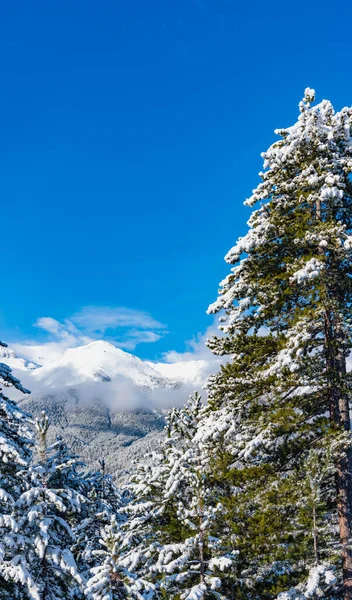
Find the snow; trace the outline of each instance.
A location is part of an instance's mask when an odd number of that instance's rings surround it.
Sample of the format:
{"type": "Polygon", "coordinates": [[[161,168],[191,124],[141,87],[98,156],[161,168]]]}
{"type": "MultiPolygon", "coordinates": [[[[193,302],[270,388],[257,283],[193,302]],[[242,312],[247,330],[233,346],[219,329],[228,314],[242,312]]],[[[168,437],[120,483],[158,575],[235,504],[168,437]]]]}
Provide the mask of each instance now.
{"type": "MultiPolygon", "coordinates": [[[[153,390],[169,388],[176,388],[182,386],[202,387],[210,373],[214,371],[214,363],[210,360],[191,360],[168,363],[144,361],[133,355],[124,351],[105,341],[99,340],[78,347],[70,348],[59,354],[52,353],[50,347],[36,346],[21,347],[24,356],[20,356],[8,348],[0,347],[0,359],[13,370],[14,374],[18,376],[35,395],[55,394],[85,384],[106,384],[111,382],[113,387],[116,382],[123,380],[129,381],[136,389],[153,390]]],[[[187,397],[189,390],[183,395],[187,397]]]]}
{"type": "MultiPolygon", "coordinates": [[[[14,373],[31,392],[31,396],[23,397],[22,393],[12,389],[11,396],[18,400],[23,410],[38,417],[43,409],[49,414],[52,423],[50,436],[63,435],[68,444],[73,447],[92,468],[96,468],[96,463],[103,450],[107,456],[108,468],[118,479],[126,478],[126,466],[149,451],[159,443],[164,425],[164,410],[172,406],[180,406],[191,393],[205,384],[208,374],[216,370],[212,354],[208,365],[207,360],[184,360],[167,364],[144,361],[104,341],[98,341],[78,347],[69,349],[54,356],[50,345],[47,355],[44,347],[28,347],[28,352],[22,345],[23,355],[0,347],[3,356],[0,360],[12,367],[14,373]],[[28,357],[34,362],[28,364],[28,357]]],[[[8,447],[7,452],[14,451],[8,447]]]]}
{"type": "Polygon", "coordinates": [[[352,236],[347,236],[345,242],[344,241],[344,246],[347,250],[351,250],[352,248],[352,236]]]}
{"type": "Polygon", "coordinates": [[[291,282],[301,283],[308,279],[309,280],[317,277],[324,267],[323,263],[315,258],[313,258],[307,261],[306,261],[303,267],[295,272],[290,279],[291,282]]]}
{"type": "Polygon", "coordinates": [[[205,360],[191,360],[187,361],[181,361],[173,363],[147,363],[162,375],[169,379],[178,381],[181,384],[185,382],[199,387],[203,386],[206,379],[214,369],[213,363],[205,360]]]}
{"type": "Polygon", "coordinates": [[[68,377],[67,386],[74,386],[86,381],[107,382],[118,376],[123,376],[131,379],[138,386],[151,388],[170,385],[169,381],[164,378],[148,364],[138,358],[119,349],[106,341],[96,341],[79,347],[67,349],[61,358],[35,371],[32,376],[36,379],[49,381],[54,387],[59,375],[60,379],[63,369],[68,377]]]}
{"type": "Polygon", "coordinates": [[[205,585],[204,584],[200,584],[193,587],[188,595],[187,594],[186,600],[200,600],[204,598],[207,589],[205,585]]]}
{"type": "Polygon", "coordinates": [[[330,585],[336,581],[336,578],[330,566],[321,564],[315,567],[310,570],[305,593],[305,598],[310,598],[319,592],[319,588],[322,580],[324,580],[326,584],[330,585]]]}

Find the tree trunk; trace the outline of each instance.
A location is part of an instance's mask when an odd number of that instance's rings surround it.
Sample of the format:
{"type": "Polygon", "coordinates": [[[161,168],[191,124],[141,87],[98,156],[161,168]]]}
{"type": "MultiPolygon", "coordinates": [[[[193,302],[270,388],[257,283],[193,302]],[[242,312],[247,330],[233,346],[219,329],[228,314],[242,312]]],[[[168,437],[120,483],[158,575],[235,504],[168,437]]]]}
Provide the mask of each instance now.
{"type": "Polygon", "coordinates": [[[315,562],[316,567],[319,563],[319,556],[318,535],[317,523],[316,514],[316,509],[315,500],[313,500],[313,532],[312,530],[314,548],[315,562]]]}
{"type": "MultiPolygon", "coordinates": [[[[340,537],[342,548],[344,595],[345,600],[352,600],[352,483],[351,479],[352,469],[352,451],[349,447],[338,460],[337,469],[337,484],[340,537]]],[[[336,327],[337,358],[336,361],[336,375],[342,383],[342,390],[338,380],[336,386],[339,393],[338,402],[339,424],[340,428],[346,431],[350,432],[351,426],[350,419],[349,400],[348,393],[346,389],[346,362],[343,349],[344,343],[344,338],[342,329],[339,322],[336,327]]]]}
{"type": "Polygon", "coordinates": [[[352,535],[352,528],[351,517],[352,513],[351,500],[351,476],[350,476],[352,461],[352,455],[350,449],[338,460],[337,469],[337,484],[338,506],[340,538],[342,549],[343,582],[344,588],[344,600],[352,600],[352,549],[351,545],[352,535]]]}
{"type": "Polygon", "coordinates": [[[204,584],[205,567],[204,556],[204,539],[203,520],[203,516],[204,504],[201,498],[198,500],[199,518],[199,547],[200,569],[200,584],[204,584]]]}
{"type": "MultiPolygon", "coordinates": [[[[339,429],[349,432],[351,428],[349,406],[349,397],[346,388],[346,361],[344,351],[344,334],[340,324],[330,313],[326,313],[325,326],[327,357],[327,371],[330,382],[330,418],[339,429]]],[[[342,551],[342,560],[344,595],[344,600],[352,600],[352,481],[351,477],[352,471],[352,449],[348,448],[339,457],[336,462],[336,482],[340,539],[342,551]]]]}

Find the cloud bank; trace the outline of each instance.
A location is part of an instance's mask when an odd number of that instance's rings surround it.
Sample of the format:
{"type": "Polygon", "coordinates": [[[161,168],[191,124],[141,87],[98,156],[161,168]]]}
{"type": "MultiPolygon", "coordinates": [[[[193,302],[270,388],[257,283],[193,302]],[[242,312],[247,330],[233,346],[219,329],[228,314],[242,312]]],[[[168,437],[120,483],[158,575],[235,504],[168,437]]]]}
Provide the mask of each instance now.
{"type": "Polygon", "coordinates": [[[74,369],[68,365],[62,368],[60,362],[66,350],[89,344],[102,339],[128,352],[141,343],[153,343],[168,333],[166,326],[147,312],[121,307],[106,307],[86,306],[69,317],[60,321],[50,316],[39,317],[33,325],[44,334],[44,343],[40,344],[31,342],[11,344],[17,355],[33,363],[30,367],[34,371],[28,372],[28,361],[23,368],[24,361],[10,365],[26,387],[32,390],[34,396],[44,396],[52,397],[58,394],[65,394],[72,389],[81,404],[100,401],[114,410],[133,410],[137,408],[155,409],[176,406],[184,403],[190,394],[197,389],[201,392],[209,375],[218,371],[221,361],[220,357],[215,357],[206,346],[206,340],[218,331],[215,320],[205,332],[197,334],[193,339],[185,342],[186,352],[167,351],[163,356],[161,362],[156,363],[145,361],[145,364],[152,368],[163,377],[167,385],[145,391],[128,377],[120,375],[107,382],[81,381],[77,378],[74,369]],[[168,385],[168,382],[179,382],[179,385],[168,385]],[[39,364],[44,367],[36,368],[39,364]]]}
{"type": "MultiPolygon", "coordinates": [[[[80,310],[64,320],[60,321],[50,316],[39,317],[33,325],[45,333],[47,337],[43,344],[51,351],[53,356],[71,347],[76,347],[100,339],[106,340],[123,349],[130,351],[135,349],[140,343],[155,343],[168,333],[166,325],[157,320],[151,315],[144,311],[123,307],[99,306],[84,306],[80,310]]],[[[29,345],[38,348],[37,342],[29,342],[25,344],[14,344],[18,352],[23,352],[29,345]]]]}

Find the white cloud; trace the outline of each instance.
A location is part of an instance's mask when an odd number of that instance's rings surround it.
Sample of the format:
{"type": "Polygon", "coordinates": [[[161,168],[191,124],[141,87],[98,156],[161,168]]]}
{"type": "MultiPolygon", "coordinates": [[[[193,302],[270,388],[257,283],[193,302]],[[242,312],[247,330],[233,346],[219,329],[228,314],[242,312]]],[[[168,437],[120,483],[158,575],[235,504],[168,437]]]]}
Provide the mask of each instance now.
{"type": "Polygon", "coordinates": [[[156,367],[161,373],[170,378],[181,379],[188,382],[193,388],[193,392],[195,388],[201,390],[210,375],[216,373],[219,369],[221,364],[227,361],[226,357],[215,356],[209,349],[206,344],[207,340],[214,335],[220,335],[217,325],[218,319],[216,319],[211,326],[208,327],[204,333],[199,333],[192,339],[186,342],[186,352],[169,351],[163,354],[163,363],[156,363],[156,367]]]}
{"type": "Polygon", "coordinates": [[[143,343],[151,343],[159,341],[163,336],[163,334],[152,331],[136,330],[132,330],[128,332],[128,339],[119,341],[118,339],[111,340],[120,347],[129,350],[133,350],[138,344],[143,343]]]}
{"type": "MultiPolygon", "coordinates": [[[[44,369],[28,371],[27,364],[16,358],[12,368],[34,395],[60,393],[73,386],[82,401],[88,402],[97,398],[120,410],[124,407],[142,406],[151,408],[172,406],[184,403],[189,395],[197,389],[201,391],[209,375],[218,371],[222,359],[213,355],[206,346],[206,340],[218,332],[215,321],[204,333],[200,333],[186,343],[186,352],[170,351],[164,354],[162,363],[146,363],[169,380],[182,382],[181,386],[161,388],[146,393],[122,375],[117,376],[108,384],[75,381],[76,373],[70,365],[60,366],[60,359],[67,349],[83,345],[102,337],[128,351],[133,350],[137,344],[157,341],[166,332],[165,327],[146,313],[137,311],[96,309],[89,307],[69,319],[59,321],[51,317],[38,318],[35,325],[45,332],[47,338],[41,345],[36,341],[12,345],[17,355],[39,365],[43,365],[44,369]],[[160,327],[155,329],[147,328],[153,323],[160,327]],[[109,333],[115,334],[115,338],[109,340],[109,333]],[[123,322],[124,326],[116,326],[117,322],[123,322]],[[98,321],[98,315],[102,315],[102,319],[98,321]],[[113,321],[115,327],[110,327],[113,321]],[[83,317],[78,320],[77,315],[83,317]]],[[[202,392],[205,398],[207,393],[202,392]]]]}
{"type": "Polygon", "coordinates": [[[108,307],[86,306],[70,318],[70,321],[79,327],[92,332],[104,334],[108,329],[127,328],[132,327],[144,330],[148,329],[165,330],[165,325],[154,319],[149,313],[135,309],[131,309],[124,307],[108,307]]]}
{"type": "MultiPolygon", "coordinates": [[[[168,333],[165,325],[146,312],[122,307],[106,307],[86,306],[66,319],[59,320],[49,316],[39,317],[33,325],[42,331],[42,341],[35,340],[12,344],[13,348],[18,356],[37,364],[48,366],[60,359],[64,352],[68,349],[84,345],[99,339],[103,339],[128,352],[133,352],[140,343],[155,343],[168,333]]],[[[225,359],[214,356],[206,345],[206,341],[215,334],[219,336],[218,319],[214,319],[213,323],[203,333],[199,333],[192,339],[185,343],[185,352],[170,350],[163,355],[161,362],[148,363],[156,368],[169,379],[175,379],[189,383],[191,390],[196,385],[202,387],[209,375],[218,371],[220,365],[225,359]]]]}
{"type": "Polygon", "coordinates": [[[85,344],[98,339],[104,339],[111,342],[117,346],[129,350],[134,350],[140,343],[154,343],[161,339],[167,332],[166,326],[155,319],[147,312],[123,307],[109,307],[85,306],[70,317],[61,321],[49,316],[39,317],[33,325],[40,329],[48,335],[48,339],[39,347],[36,341],[23,344],[15,344],[17,352],[33,360],[37,356],[49,354],[55,358],[68,348],[85,344]],[[48,353],[44,352],[47,347],[48,353]]]}
{"type": "Polygon", "coordinates": [[[58,333],[61,326],[60,322],[55,319],[51,317],[40,317],[42,318],[38,318],[34,324],[34,326],[44,330],[45,331],[55,334],[58,333]]]}

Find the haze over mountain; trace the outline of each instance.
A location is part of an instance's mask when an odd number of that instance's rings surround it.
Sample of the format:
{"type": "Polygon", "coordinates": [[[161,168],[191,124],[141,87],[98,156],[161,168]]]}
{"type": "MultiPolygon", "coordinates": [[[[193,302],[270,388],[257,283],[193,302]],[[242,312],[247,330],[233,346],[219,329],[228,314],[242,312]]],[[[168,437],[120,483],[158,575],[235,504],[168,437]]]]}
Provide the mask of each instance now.
{"type": "Polygon", "coordinates": [[[22,355],[18,355],[10,348],[0,348],[0,360],[10,366],[13,372],[32,393],[25,397],[18,393],[16,398],[22,407],[34,416],[45,410],[52,420],[51,436],[61,435],[82,457],[90,466],[95,467],[98,459],[104,456],[109,470],[118,478],[123,477],[133,459],[141,456],[155,447],[163,433],[165,409],[184,403],[189,395],[197,389],[201,390],[210,372],[214,371],[214,364],[205,360],[190,360],[171,363],[154,363],[142,360],[105,341],[100,340],[56,353],[48,346],[35,346],[21,347],[22,355]]]}
{"type": "Polygon", "coordinates": [[[18,355],[10,348],[0,348],[0,359],[10,366],[26,387],[30,389],[33,396],[62,393],[70,389],[82,390],[81,400],[87,402],[93,391],[95,396],[97,389],[100,397],[118,409],[123,407],[125,401],[131,409],[131,398],[126,392],[126,398],[114,398],[114,393],[123,383],[133,389],[146,392],[145,404],[139,408],[151,408],[154,396],[160,397],[157,403],[162,409],[171,404],[168,398],[170,391],[186,387],[202,388],[207,377],[213,369],[213,364],[205,360],[192,360],[168,363],[145,361],[116,347],[108,342],[99,340],[80,346],[66,349],[54,355],[49,346],[21,346],[22,354],[18,355]],[[159,393],[153,396],[152,391],[166,390],[162,401],[159,393]],[[99,386],[103,383],[110,385],[99,386]]]}

